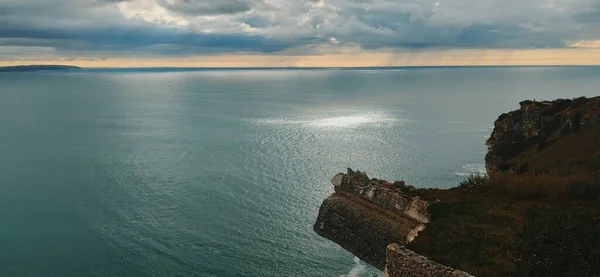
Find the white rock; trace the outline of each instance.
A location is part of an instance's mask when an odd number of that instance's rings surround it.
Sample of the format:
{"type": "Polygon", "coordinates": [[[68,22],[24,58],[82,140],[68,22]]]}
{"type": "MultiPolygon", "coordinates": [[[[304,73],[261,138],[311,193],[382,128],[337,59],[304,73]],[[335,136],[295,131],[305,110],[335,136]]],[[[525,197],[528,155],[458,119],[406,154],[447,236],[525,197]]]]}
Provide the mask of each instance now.
{"type": "Polygon", "coordinates": [[[338,174],[336,174],[331,180],[331,182],[334,186],[339,187],[341,186],[344,174],[340,173],[338,174]]]}

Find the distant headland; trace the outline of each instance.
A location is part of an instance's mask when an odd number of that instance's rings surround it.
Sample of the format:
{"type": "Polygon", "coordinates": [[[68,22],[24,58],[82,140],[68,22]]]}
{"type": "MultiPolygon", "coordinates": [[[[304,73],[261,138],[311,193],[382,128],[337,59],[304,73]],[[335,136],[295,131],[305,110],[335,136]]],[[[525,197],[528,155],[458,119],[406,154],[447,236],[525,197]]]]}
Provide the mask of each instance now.
{"type": "Polygon", "coordinates": [[[21,72],[42,71],[52,71],[75,70],[81,70],[82,68],[76,66],[60,65],[22,65],[18,66],[8,66],[0,67],[0,72],[21,72]]]}

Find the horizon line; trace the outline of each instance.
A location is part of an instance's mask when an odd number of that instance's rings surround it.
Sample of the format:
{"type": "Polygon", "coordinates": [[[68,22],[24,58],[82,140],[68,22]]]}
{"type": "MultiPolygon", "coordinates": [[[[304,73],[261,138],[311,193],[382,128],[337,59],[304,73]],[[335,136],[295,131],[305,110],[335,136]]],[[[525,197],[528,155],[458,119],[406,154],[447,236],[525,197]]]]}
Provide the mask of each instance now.
{"type": "Polygon", "coordinates": [[[402,65],[380,66],[246,66],[169,66],[122,66],[124,67],[116,66],[103,67],[101,66],[80,66],[69,64],[60,64],[32,64],[10,65],[0,65],[0,68],[20,67],[29,66],[38,66],[42,67],[47,66],[53,66],[76,67],[82,69],[370,69],[393,68],[446,68],[493,67],[600,67],[600,64],[592,64],[580,65],[582,64],[566,65],[562,64],[554,65],[550,64],[546,65],[533,64],[529,65],[402,65]]]}

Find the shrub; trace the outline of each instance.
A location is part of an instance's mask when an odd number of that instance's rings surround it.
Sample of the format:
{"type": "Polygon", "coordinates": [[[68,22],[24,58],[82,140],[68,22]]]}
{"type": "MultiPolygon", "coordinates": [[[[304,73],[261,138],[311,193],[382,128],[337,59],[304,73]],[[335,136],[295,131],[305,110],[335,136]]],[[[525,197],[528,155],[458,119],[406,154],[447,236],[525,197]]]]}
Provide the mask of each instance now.
{"type": "Polygon", "coordinates": [[[467,180],[461,182],[459,186],[461,188],[466,189],[479,188],[485,186],[489,181],[489,179],[487,175],[483,175],[479,173],[472,173],[467,179],[467,180]]]}

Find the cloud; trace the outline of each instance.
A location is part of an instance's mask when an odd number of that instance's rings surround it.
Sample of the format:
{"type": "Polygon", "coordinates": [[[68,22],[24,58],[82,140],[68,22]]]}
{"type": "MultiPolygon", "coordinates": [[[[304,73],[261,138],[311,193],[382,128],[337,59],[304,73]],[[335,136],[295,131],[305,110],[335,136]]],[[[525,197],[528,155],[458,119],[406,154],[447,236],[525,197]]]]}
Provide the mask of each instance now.
{"type": "Polygon", "coordinates": [[[171,11],[187,15],[199,15],[222,14],[234,14],[249,11],[254,6],[252,2],[247,0],[223,0],[219,1],[209,0],[157,0],[158,4],[171,11]]]}
{"type": "Polygon", "coordinates": [[[15,47],[23,47],[22,56],[39,55],[60,55],[72,57],[152,56],[159,55],[176,56],[247,52],[270,53],[295,50],[299,53],[309,53],[315,49],[358,47],[365,49],[392,48],[443,48],[521,49],[540,48],[587,47],[591,44],[576,44],[580,41],[596,41],[600,39],[600,2],[596,0],[336,0],[44,0],[0,0],[0,47],[11,47],[10,56],[0,51],[0,60],[15,58],[15,47]],[[46,49],[37,53],[31,49],[46,49]]]}
{"type": "Polygon", "coordinates": [[[596,49],[600,49],[600,40],[585,40],[583,41],[578,41],[570,43],[569,46],[573,48],[581,48],[596,49]]]}

